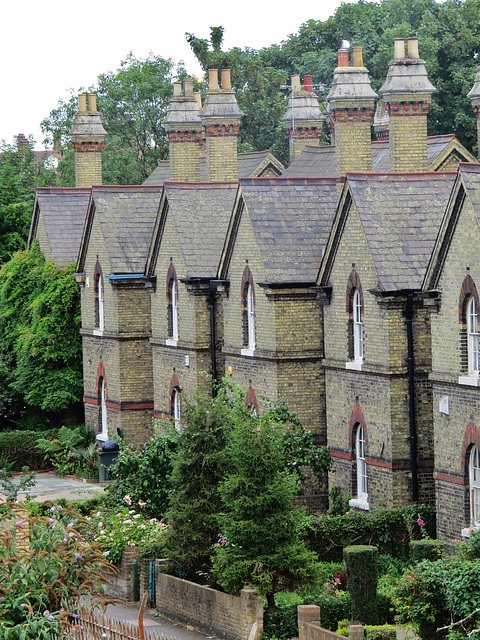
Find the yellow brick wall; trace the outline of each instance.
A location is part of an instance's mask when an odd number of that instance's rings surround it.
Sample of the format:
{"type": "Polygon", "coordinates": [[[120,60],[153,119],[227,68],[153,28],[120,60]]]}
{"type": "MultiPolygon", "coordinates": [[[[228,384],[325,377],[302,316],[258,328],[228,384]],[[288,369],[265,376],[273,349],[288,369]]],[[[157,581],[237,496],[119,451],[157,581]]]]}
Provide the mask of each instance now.
{"type": "Polygon", "coordinates": [[[227,136],[206,136],[206,149],[207,175],[212,182],[238,180],[237,145],[237,137],[232,134],[227,136]]]}
{"type": "Polygon", "coordinates": [[[102,159],[101,152],[98,151],[94,152],[75,152],[75,165],[76,187],[89,187],[102,184],[102,159]]]}
{"type": "Polygon", "coordinates": [[[199,167],[200,145],[197,141],[170,141],[169,149],[170,167],[170,180],[177,181],[199,181],[199,167]]]}
{"type": "Polygon", "coordinates": [[[335,124],[336,171],[338,176],[345,176],[347,171],[371,171],[372,167],[371,152],[371,129],[370,122],[360,122],[338,121],[335,124]]]}
{"type": "Polygon", "coordinates": [[[427,149],[427,119],[426,115],[416,116],[410,116],[390,117],[389,124],[390,172],[419,172],[428,170],[427,149]]]}

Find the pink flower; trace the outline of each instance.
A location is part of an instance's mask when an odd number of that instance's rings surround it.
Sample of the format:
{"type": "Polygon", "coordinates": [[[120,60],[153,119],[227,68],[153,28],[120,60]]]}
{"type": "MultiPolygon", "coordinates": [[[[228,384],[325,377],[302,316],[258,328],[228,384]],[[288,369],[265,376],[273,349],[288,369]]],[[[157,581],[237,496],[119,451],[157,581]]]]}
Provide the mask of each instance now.
{"type": "Polygon", "coordinates": [[[423,519],[419,518],[418,517],[417,524],[422,527],[425,526],[425,523],[423,519]]]}
{"type": "Polygon", "coordinates": [[[337,576],[334,580],[336,582],[340,582],[340,580],[337,576]]]}
{"type": "Polygon", "coordinates": [[[123,499],[127,504],[129,506],[131,505],[132,501],[130,495],[125,495],[123,499]]]}
{"type": "Polygon", "coordinates": [[[222,546],[223,545],[227,543],[227,540],[226,539],[222,539],[221,542],[222,546]]]}
{"type": "Polygon", "coordinates": [[[221,547],[220,543],[216,543],[216,546],[215,544],[216,548],[220,548],[221,547]]]}

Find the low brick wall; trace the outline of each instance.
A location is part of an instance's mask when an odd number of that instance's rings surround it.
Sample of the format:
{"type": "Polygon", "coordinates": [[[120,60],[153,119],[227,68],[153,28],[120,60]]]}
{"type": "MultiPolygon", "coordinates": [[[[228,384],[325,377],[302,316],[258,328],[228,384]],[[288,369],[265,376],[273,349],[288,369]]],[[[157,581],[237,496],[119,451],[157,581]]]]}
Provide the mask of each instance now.
{"type": "MultiPolygon", "coordinates": [[[[234,596],[162,573],[157,569],[156,598],[156,606],[158,611],[170,618],[193,626],[209,634],[232,640],[253,640],[260,637],[263,630],[263,600],[254,590],[245,588],[240,592],[240,596],[234,596]],[[254,632],[251,637],[252,627],[254,632]]],[[[160,562],[157,567],[161,566],[160,562]]]]}
{"type": "MultiPolygon", "coordinates": [[[[123,550],[121,559],[116,563],[117,573],[108,575],[108,582],[104,587],[106,595],[124,600],[130,602],[134,600],[133,569],[133,562],[137,557],[137,548],[133,547],[127,547],[123,550]]],[[[139,595],[141,600],[144,593],[149,591],[149,565],[153,558],[145,557],[138,562],[139,595]]],[[[151,603],[153,607],[155,603],[151,603]]]]}
{"type": "MultiPolygon", "coordinates": [[[[320,607],[313,605],[299,605],[297,610],[298,618],[299,640],[333,640],[343,638],[341,635],[321,627],[320,618],[320,607]]],[[[349,640],[363,640],[364,636],[364,629],[362,625],[349,625],[349,640]]]]}

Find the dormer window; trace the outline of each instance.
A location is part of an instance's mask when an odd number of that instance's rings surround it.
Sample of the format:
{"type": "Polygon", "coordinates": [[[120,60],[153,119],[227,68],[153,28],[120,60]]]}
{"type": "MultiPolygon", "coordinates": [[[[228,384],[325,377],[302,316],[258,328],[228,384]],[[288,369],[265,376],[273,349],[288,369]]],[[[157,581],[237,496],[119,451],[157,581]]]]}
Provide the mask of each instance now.
{"type": "Polygon", "coordinates": [[[168,335],[166,341],[166,345],[171,346],[176,346],[179,338],[179,323],[178,300],[178,282],[175,269],[171,262],[169,268],[167,275],[167,313],[168,335]]]}
{"type": "Polygon", "coordinates": [[[248,266],[246,265],[242,279],[241,301],[242,309],[243,335],[243,347],[241,350],[241,355],[253,356],[256,346],[256,327],[255,304],[255,292],[252,274],[248,266]]]}

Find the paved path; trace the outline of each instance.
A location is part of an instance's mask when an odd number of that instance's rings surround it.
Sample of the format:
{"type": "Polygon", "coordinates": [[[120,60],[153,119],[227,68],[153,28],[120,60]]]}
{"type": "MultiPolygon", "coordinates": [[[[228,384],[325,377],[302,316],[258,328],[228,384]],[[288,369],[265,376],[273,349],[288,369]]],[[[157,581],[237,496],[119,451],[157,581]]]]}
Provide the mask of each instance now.
{"type": "MultiPolygon", "coordinates": [[[[90,484],[81,482],[75,479],[65,478],[57,476],[51,472],[40,472],[36,474],[36,485],[31,489],[30,493],[36,496],[33,500],[40,502],[61,498],[72,500],[91,498],[104,493],[104,488],[97,483],[90,484]]],[[[4,492],[0,488],[0,502],[6,498],[4,492]]],[[[18,482],[19,475],[15,474],[13,478],[13,482],[18,482]]],[[[23,500],[26,494],[23,492],[19,494],[19,499],[23,500]]]]}

